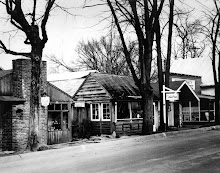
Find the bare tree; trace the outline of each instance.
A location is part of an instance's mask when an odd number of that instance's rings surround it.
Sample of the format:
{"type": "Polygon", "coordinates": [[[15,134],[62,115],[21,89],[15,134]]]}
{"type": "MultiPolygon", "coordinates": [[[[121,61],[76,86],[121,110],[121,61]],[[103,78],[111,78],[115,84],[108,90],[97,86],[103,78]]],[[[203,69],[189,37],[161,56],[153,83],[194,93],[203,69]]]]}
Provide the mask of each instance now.
{"type": "MultiPolygon", "coordinates": [[[[157,19],[156,24],[155,30],[156,36],[157,56],[157,62],[159,87],[159,91],[163,91],[162,90],[164,85],[169,88],[170,65],[171,57],[172,51],[171,53],[172,41],[173,26],[174,10],[174,0],[170,0],[169,3],[169,14],[168,29],[167,46],[167,50],[166,63],[163,71],[163,67],[162,59],[161,40],[161,35],[162,35],[161,31],[159,18],[157,19]],[[164,76],[165,74],[165,78],[164,80],[164,76]]],[[[160,130],[164,131],[168,125],[168,119],[166,115],[166,124],[164,124],[164,118],[163,101],[163,96],[162,92],[160,92],[160,130]]],[[[167,113],[167,108],[166,111],[167,113]]]]}
{"type": "MultiPolygon", "coordinates": [[[[78,44],[77,51],[79,56],[78,65],[86,68],[87,69],[94,69],[104,73],[120,75],[129,75],[129,71],[126,60],[123,53],[123,48],[117,36],[118,35],[111,34],[110,36],[106,37],[101,37],[99,41],[92,39],[94,40],[88,41],[86,44],[83,40],[78,44]]],[[[129,51],[131,54],[133,58],[132,57],[132,62],[134,65],[136,69],[137,67],[137,61],[135,57],[136,49],[135,44],[136,43],[132,42],[129,45],[129,51]]]]}
{"type": "Polygon", "coordinates": [[[19,55],[24,56],[30,58],[32,63],[31,76],[31,84],[30,88],[31,92],[30,101],[30,120],[29,129],[28,148],[32,150],[38,147],[39,140],[37,139],[41,136],[38,135],[39,123],[38,119],[40,112],[41,88],[41,73],[42,53],[45,45],[48,39],[47,35],[46,26],[49,16],[50,12],[55,4],[55,0],[50,0],[46,1],[45,10],[42,16],[38,18],[36,13],[37,7],[37,0],[33,0],[31,9],[32,9],[30,13],[26,14],[23,10],[24,7],[21,0],[6,0],[0,2],[5,5],[8,16],[10,17],[10,21],[12,25],[25,34],[26,38],[24,41],[25,44],[30,45],[32,51],[28,52],[18,52],[8,49],[4,43],[0,40],[0,48],[4,50],[5,53],[15,55],[19,55]]]}
{"type": "Polygon", "coordinates": [[[125,55],[128,65],[134,80],[139,89],[140,90],[143,102],[143,119],[142,134],[151,134],[153,130],[153,91],[150,82],[151,70],[152,60],[153,46],[156,21],[157,21],[161,13],[163,7],[164,1],[160,1],[159,6],[157,0],[142,0],[144,1],[139,0],[117,1],[118,0],[113,1],[107,0],[109,7],[114,18],[115,24],[118,30],[123,47],[123,51],[125,55]],[[136,76],[135,70],[132,64],[131,57],[130,53],[129,53],[125,39],[125,33],[123,28],[126,24],[130,26],[135,34],[137,38],[138,46],[138,55],[140,66],[140,73],[139,71],[140,76],[136,76]]]}
{"type": "Polygon", "coordinates": [[[191,12],[187,12],[179,11],[177,13],[177,19],[174,25],[176,28],[177,34],[177,38],[176,42],[177,46],[175,49],[176,54],[175,56],[176,58],[180,57],[184,59],[191,58],[196,58],[201,56],[205,48],[205,42],[202,41],[203,33],[203,27],[201,23],[200,19],[191,19],[191,12]],[[179,37],[179,41],[178,39],[179,37]]]}
{"type": "Polygon", "coordinates": [[[46,55],[46,58],[54,64],[54,66],[50,68],[51,73],[59,73],[63,68],[65,72],[65,70],[75,72],[73,71],[78,71],[82,68],[79,66],[75,67],[75,66],[66,62],[65,61],[63,58],[58,58],[57,56],[53,55],[46,55]]]}
{"type": "Polygon", "coordinates": [[[216,124],[220,124],[220,1],[218,0],[213,0],[215,8],[207,13],[206,14],[206,15],[208,18],[209,23],[208,24],[206,35],[209,40],[211,44],[211,55],[213,72],[215,88],[215,120],[216,124]]]}
{"type": "MultiPolygon", "coordinates": [[[[121,44],[120,40],[117,35],[110,31],[110,33],[106,36],[102,36],[99,40],[95,39],[90,40],[86,41],[88,42],[82,41],[79,42],[76,48],[76,52],[78,53],[78,58],[74,61],[71,62],[73,63],[67,64],[63,59],[53,56],[47,56],[48,59],[57,65],[57,67],[62,67],[66,70],[68,71],[91,70],[97,70],[100,72],[109,74],[124,75],[130,75],[130,73],[125,57],[123,53],[123,48],[121,44]]],[[[135,42],[129,42],[129,52],[131,53],[132,59],[132,63],[134,66],[138,74],[138,72],[139,64],[137,58],[137,46],[135,42]]]]}

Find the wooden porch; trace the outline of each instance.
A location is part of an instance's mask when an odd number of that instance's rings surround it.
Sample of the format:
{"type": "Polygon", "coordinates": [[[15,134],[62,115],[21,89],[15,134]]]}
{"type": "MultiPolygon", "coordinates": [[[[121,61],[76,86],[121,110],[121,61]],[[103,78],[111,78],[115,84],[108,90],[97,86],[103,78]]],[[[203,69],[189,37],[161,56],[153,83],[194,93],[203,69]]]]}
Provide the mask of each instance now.
{"type": "Polygon", "coordinates": [[[142,124],[143,120],[141,119],[136,119],[132,120],[123,120],[117,121],[116,126],[116,134],[121,135],[130,135],[141,134],[142,130],[142,124]]]}

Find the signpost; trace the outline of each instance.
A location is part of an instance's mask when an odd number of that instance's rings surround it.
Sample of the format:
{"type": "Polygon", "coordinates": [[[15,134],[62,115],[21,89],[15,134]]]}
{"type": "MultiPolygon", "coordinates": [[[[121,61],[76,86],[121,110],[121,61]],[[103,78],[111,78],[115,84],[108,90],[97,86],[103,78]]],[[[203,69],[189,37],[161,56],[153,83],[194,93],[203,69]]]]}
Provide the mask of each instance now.
{"type": "Polygon", "coordinates": [[[168,119],[166,113],[166,100],[172,101],[173,102],[177,100],[179,100],[179,92],[181,91],[176,90],[178,91],[173,90],[169,88],[164,85],[163,86],[163,92],[162,90],[163,96],[163,111],[164,117],[164,121],[168,126],[168,119]]]}

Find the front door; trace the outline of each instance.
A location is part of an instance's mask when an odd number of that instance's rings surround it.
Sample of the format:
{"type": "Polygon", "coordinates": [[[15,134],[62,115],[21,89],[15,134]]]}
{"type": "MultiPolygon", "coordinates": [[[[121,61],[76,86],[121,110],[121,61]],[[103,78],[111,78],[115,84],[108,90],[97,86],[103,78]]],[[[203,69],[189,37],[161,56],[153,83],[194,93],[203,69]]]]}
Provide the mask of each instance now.
{"type": "Polygon", "coordinates": [[[177,127],[179,126],[179,102],[174,102],[174,126],[177,127]]]}

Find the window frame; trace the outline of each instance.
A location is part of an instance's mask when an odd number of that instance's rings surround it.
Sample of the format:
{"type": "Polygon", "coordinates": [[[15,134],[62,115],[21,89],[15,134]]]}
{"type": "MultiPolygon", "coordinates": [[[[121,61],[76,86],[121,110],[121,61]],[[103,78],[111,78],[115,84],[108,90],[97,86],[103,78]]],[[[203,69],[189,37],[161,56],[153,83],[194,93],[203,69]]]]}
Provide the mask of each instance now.
{"type": "Polygon", "coordinates": [[[58,102],[60,103],[55,102],[51,102],[50,105],[50,107],[48,107],[48,116],[49,118],[49,114],[58,113],[60,114],[60,128],[58,129],[53,129],[51,125],[49,128],[49,120],[47,120],[48,127],[48,131],[59,130],[69,130],[70,125],[70,121],[69,117],[70,119],[69,103],[67,102],[58,102]],[[67,116],[67,121],[65,124],[63,121],[63,116],[66,112],[67,116]],[[57,107],[61,108],[56,110],[56,105],[60,105],[58,106],[57,107]],[[65,109],[63,109],[63,105],[65,105],[65,109]]]}
{"type": "Polygon", "coordinates": [[[90,107],[91,121],[100,121],[100,108],[99,107],[100,107],[99,103],[92,103],[91,102],[90,107]],[[93,116],[93,105],[98,105],[98,115],[98,119],[94,119],[93,116]]]}
{"type": "Polygon", "coordinates": [[[111,121],[111,104],[109,103],[91,103],[90,105],[90,109],[91,121],[111,121]],[[104,115],[102,114],[104,114],[103,107],[104,104],[109,105],[109,119],[104,119],[104,115]],[[98,115],[99,115],[97,119],[94,119],[93,116],[93,105],[98,105],[98,115]]]}
{"type": "Polygon", "coordinates": [[[143,118],[144,117],[134,118],[132,116],[132,103],[135,102],[141,102],[139,101],[128,101],[130,102],[125,102],[123,103],[127,103],[128,106],[129,118],[118,118],[118,108],[119,102],[116,102],[116,106],[117,104],[116,108],[117,107],[115,111],[117,112],[116,117],[116,121],[124,121],[131,120],[129,121],[136,120],[142,120],[143,118]]]}
{"type": "MultiPolygon", "coordinates": [[[[101,118],[102,116],[101,120],[104,121],[110,121],[111,119],[111,107],[110,103],[101,103],[101,118]],[[103,104],[108,105],[109,110],[108,114],[109,112],[109,119],[104,119],[104,106],[102,105],[105,105],[103,104]]],[[[107,109],[106,108],[106,110],[107,110],[107,109]]]]}

